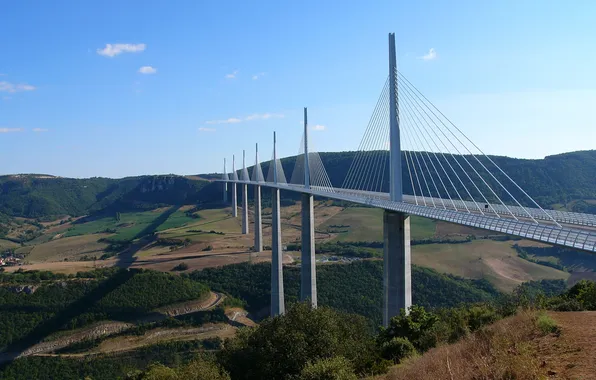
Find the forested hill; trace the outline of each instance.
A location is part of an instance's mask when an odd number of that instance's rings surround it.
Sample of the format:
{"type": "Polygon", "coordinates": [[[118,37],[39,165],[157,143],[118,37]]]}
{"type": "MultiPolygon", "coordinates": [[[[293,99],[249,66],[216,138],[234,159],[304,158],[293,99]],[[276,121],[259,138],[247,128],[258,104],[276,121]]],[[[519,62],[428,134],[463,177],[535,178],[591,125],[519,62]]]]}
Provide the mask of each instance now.
{"type": "MultiPolygon", "coordinates": [[[[108,210],[145,209],[167,205],[220,201],[221,197],[221,187],[214,183],[194,177],[186,177],[170,175],[130,177],[121,179],[97,178],[77,179],[54,177],[46,175],[10,175],[0,177],[0,221],[4,215],[37,218],[43,218],[62,215],[78,216],[108,210]]],[[[496,163],[543,206],[550,207],[559,204],[572,211],[596,213],[596,179],[596,150],[566,153],[537,160],[516,159],[498,156],[491,157],[496,163]]],[[[320,153],[332,184],[338,188],[342,185],[357,152],[320,153]]],[[[287,179],[291,178],[296,156],[281,160],[287,179]]],[[[412,194],[410,178],[404,178],[404,193],[412,194]]],[[[388,192],[388,172],[381,187],[388,192]]],[[[467,187],[472,188],[460,169],[460,176],[467,187]]],[[[219,174],[202,175],[201,178],[220,178],[219,174]]],[[[267,176],[269,163],[262,163],[263,171],[267,176]]],[[[462,156],[456,156],[462,166],[466,167],[462,156]]],[[[405,156],[403,162],[403,174],[407,173],[405,156]]],[[[480,159],[488,168],[491,164],[486,159],[480,159]]],[[[501,175],[496,175],[503,183],[508,180],[501,175]]],[[[517,198],[523,199],[519,192],[512,191],[517,198]]],[[[506,200],[507,195],[500,191],[496,191],[506,200]]],[[[450,158],[453,167],[458,168],[457,164],[450,158]]],[[[466,157],[471,162],[477,162],[472,157],[466,157]]],[[[477,170],[482,171],[480,165],[476,163],[477,170]]],[[[467,173],[474,178],[472,169],[467,173]]],[[[439,195],[447,197],[441,190],[439,195]]],[[[388,164],[383,166],[388,170],[388,164]]]]}
{"type": "Polygon", "coordinates": [[[166,205],[197,203],[202,198],[215,198],[209,192],[216,189],[207,187],[210,182],[203,180],[193,180],[179,176],[167,175],[132,177],[120,179],[98,178],[78,179],[54,177],[42,175],[13,175],[0,177],[0,215],[41,218],[63,215],[80,216],[104,210],[115,210],[122,211],[136,209],[149,209],[166,205]]]}

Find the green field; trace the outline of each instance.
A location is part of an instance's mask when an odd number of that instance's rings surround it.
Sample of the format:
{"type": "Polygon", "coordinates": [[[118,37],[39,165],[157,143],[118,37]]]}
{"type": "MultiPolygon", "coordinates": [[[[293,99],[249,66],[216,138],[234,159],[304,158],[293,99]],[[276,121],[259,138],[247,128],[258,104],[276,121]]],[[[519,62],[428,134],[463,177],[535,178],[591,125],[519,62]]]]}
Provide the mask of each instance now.
{"type": "MultiPolygon", "coordinates": [[[[354,207],[350,207],[345,209],[317,227],[317,230],[324,231],[347,231],[345,232],[339,232],[336,241],[383,241],[383,230],[382,226],[383,216],[383,210],[374,208],[354,207]]],[[[435,222],[429,219],[413,216],[410,219],[411,231],[411,240],[417,240],[431,238],[435,235],[435,222]]]]}
{"type": "Polygon", "coordinates": [[[156,231],[162,231],[173,228],[177,228],[189,224],[191,224],[198,221],[199,219],[192,218],[186,215],[187,214],[183,211],[178,210],[169,216],[167,220],[157,227],[156,231]]]}
{"type": "MultiPolygon", "coordinates": [[[[234,218],[230,216],[230,211],[227,207],[226,209],[214,209],[202,210],[197,212],[199,219],[188,218],[190,222],[182,226],[177,226],[166,229],[161,227],[157,230],[161,231],[159,235],[163,238],[169,238],[184,239],[188,238],[195,242],[205,242],[214,240],[222,236],[208,233],[190,232],[199,230],[208,232],[211,231],[220,232],[226,234],[239,234],[241,230],[240,227],[240,218],[234,218]]],[[[171,218],[177,214],[176,213],[171,216],[171,218]]]]}
{"type": "Polygon", "coordinates": [[[79,223],[75,224],[65,232],[64,237],[78,236],[83,235],[100,233],[108,230],[116,232],[110,238],[111,240],[122,241],[132,240],[146,234],[170,228],[179,227],[191,221],[196,220],[187,216],[181,211],[176,211],[172,213],[173,209],[159,209],[154,211],[122,213],[120,215],[120,220],[116,220],[116,217],[106,217],[83,223],[79,223]],[[167,217],[164,221],[160,220],[167,217]]]}

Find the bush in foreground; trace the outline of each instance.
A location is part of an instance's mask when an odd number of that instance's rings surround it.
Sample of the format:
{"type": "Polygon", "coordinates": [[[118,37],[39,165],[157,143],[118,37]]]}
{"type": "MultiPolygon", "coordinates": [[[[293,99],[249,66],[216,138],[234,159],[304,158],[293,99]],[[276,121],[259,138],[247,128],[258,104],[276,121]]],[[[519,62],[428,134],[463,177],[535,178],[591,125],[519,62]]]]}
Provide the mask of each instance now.
{"type": "Polygon", "coordinates": [[[357,372],[364,372],[368,364],[374,361],[375,349],[373,340],[368,330],[365,319],[359,316],[343,314],[326,307],[312,309],[308,304],[300,303],[290,308],[285,315],[264,320],[258,327],[241,329],[235,338],[226,341],[223,349],[219,354],[220,362],[233,379],[284,379],[300,376],[303,370],[308,371],[322,370],[337,365],[337,361],[317,362],[338,357],[344,357],[357,372]],[[306,363],[314,363],[315,368],[304,370],[306,363]]]}
{"type": "Polygon", "coordinates": [[[150,365],[146,371],[129,376],[128,379],[133,380],[229,380],[230,376],[211,360],[202,358],[198,358],[191,361],[187,364],[178,368],[171,368],[158,363],[150,365]]]}

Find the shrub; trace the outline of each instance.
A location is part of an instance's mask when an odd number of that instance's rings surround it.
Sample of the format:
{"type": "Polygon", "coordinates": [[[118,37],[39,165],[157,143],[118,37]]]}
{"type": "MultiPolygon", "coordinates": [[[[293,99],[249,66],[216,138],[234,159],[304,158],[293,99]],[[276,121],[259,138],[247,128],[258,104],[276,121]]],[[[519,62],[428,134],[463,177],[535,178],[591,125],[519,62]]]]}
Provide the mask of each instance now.
{"type": "Polygon", "coordinates": [[[381,348],[382,356],[386,359],[392,360],[395,363],[399,363],[403,359],[412,356],[416,354],[416,350],[412,343],[406,338],[396,337],[385,343],[384,342],[381,348]]]}
{"type": "Polygon", "coordinates": [[[536,325],[545,336],[551,333],[559,333],[560,329],[556,322],[549,316],[546,314],[542,313],[537,316],[536,321],[536,325]]]}
{"type": "Polygon", "coordinates": [[[582,311],[583,307],[579,301],[575,299],[570,299],[563,297],[556,297],[548,302],[548,309],[556,311],[582,311]]]}
{"type": "Polygon", "coordinates": [[[379,338],[382,344],[390,341],[395,337],[402,337],[408,339],[418,351],[422,352],[434,347],[437,343],[438,339],[436,335],[432,333],[434,325],[439,321],[437,315],[426,311],[423,307],[415,305],[411,307],[410,312],[407,316],[404,309],[401,310],[400,315],[396,316],[391,319],[388,327],[380,331],[379,338]]]}
{"type": "Polygon", "coordinates": [[[177,265],[173,268],[171,269],[174,271],[184,271],[190,268],[189,267],[186,263],[185,263],[183,262],[177,265]]]}
{"type": "Polygon", "coordinates": [[[332,358],[322,359],[313,363],[309,363],[303,368],[299,377],[300,380],[357,380],[357,376],[355,375],[350,361],[343,357],[334,357],[332,358]]]}

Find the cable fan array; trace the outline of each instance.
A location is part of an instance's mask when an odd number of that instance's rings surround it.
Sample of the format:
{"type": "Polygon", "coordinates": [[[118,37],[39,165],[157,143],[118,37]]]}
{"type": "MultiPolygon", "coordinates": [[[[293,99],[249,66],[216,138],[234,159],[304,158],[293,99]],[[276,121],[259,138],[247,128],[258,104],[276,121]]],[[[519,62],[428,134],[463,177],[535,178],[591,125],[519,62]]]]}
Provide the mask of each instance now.
{"type": "MultiPolygon", "coordinates": [[[[309,185],[313,189],[321,191],[331,192],[335,191],[320,157],[319,153],[314,150],[314,146],[311,140],[309,140],[308,165],[309,166],[308,171],[310,181],[309,185]]],[[[296,158],[290,182],[291,185],[305,186],[305,171],[304,134],[303,134],[300,145],[299,152],[296,158]]]]}
{"type": "Polygon", "coordinates": [[[391,89],[389,77],[386,80],[354,159],[342,184],[342,188],[360,192],[365,196],[376,198],[384,198],[389,190],[390,91],[395,91],[398,96],[398,116],[400,132],[402,170],[402,184],[405,202],[424,206],[491,215],[498,217],[506,215],[515,219],[526,218],[538,223],[536,219],[547,219],[558,225],[557,221],[518,185],[497,163],[498,158],[488,156],[442,113],[400,72],[396,71],[396,84],[400,88],[391,89]]]}

